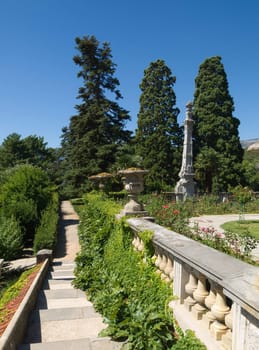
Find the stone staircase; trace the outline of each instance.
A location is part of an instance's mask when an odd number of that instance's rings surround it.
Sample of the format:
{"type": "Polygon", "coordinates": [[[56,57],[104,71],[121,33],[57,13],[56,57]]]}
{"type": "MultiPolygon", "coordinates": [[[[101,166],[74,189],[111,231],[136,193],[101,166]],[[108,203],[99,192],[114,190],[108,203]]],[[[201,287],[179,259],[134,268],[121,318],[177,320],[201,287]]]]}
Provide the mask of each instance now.
{"type": "Polygon", "coordinates": [[[51,267],[38,298],[36,308],[32,313],[30,317],[25,338],[24,343],[18,347],[18,350],[90,350],[119,350],[123,344],[111,341],[109,338],[98,338],[98,333],[105,328],[101,315],[95,312],[92,303],[87,300],[85,293],[74,288],[72,284],[74,266],[74,262],[54,260],[51,267]]]}

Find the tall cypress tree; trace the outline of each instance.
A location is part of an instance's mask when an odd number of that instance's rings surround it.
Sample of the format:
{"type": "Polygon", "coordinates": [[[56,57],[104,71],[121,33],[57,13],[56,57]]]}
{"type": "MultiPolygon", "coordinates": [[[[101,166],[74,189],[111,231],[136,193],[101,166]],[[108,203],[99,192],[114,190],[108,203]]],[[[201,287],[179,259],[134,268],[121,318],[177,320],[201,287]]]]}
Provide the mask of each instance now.
{"type": "Polygon", "coordinates": [[[242,177],[241,170],[241,164],[243,156],[243,152],[239,137],[238,129],[240,121],[232,115],[234,108],[234,103],[232,98],[229,93],[227,77],[220,56],[216,56],[207,59],[200,65],[198,74],[195,81],[196,88],[194,96],[194,118],[195,122],[194,129],[194,146],[196,157],[195,167],[197,177],[201,189],[209,192],[214,191],[226,191],[229,185],[234,186],[240,183],[242,177]]]}
{"type": "Polygon", "coordinates": [[[176,97],[173,89],[176,79],[172,74],[171,71],[164,61],[160,59],[150,63],[149,67],[144,71],[144,77],[140,85],[141,92],[140,101],[140,108],[138,116],[138,127],[136,131],[136,152],[142,158],[143,166],[150,171],[146,179],[146,184],[149,189],[158,190],[165,188],[165,186],[173,186],[177,179],[177,175],[180,169],[181,161],[182,131],[177,122],[177,117],[179,113],[179,109],[175,107],[176,101],[176,97]]]}
{"type": "Polygon", "coordinates": [[[80,189],[87,181],[88,176],[100,172],[108,170],[110,166],[114,163],[118,147],[129,139],[131,133],[124,129],[126,121],[130,119],[128,112],[124,109],[120,107],[117,101],[122,98],[120,91],[118,90],[119,82],[114,76],[116,66],[112,60],[110,45],[106,42],[101,45],[94,36],[85,36],[81,39],[76,37],[76,48],[80,53],[73,58],[76,65],[80,67],[78,77],[83,79],[83,86],[79,88],[79,92],[78,97],[83,103],[76,105],[77,115],[71,117],[69,127],[63,128],[62,143],[64,153],[66,168],[66,173],[65,186],[80,189]]]}

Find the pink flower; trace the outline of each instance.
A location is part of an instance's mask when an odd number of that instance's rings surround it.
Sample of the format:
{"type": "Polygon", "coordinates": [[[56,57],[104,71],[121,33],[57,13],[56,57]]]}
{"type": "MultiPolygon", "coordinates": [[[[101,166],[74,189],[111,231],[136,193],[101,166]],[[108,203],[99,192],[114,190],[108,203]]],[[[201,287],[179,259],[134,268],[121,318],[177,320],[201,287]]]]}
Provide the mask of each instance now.
{"type": "Polygon", "coordinates": [[[178,215],[180,213],[179,210],[175,209],[174,208],[173,213],[174,215],[178,215]]]}
{"type": "Polygon", "coordinates": [[[170,207],[167,205],[163,205],[164,210],[165,209],[168,209],[170,207]]]}

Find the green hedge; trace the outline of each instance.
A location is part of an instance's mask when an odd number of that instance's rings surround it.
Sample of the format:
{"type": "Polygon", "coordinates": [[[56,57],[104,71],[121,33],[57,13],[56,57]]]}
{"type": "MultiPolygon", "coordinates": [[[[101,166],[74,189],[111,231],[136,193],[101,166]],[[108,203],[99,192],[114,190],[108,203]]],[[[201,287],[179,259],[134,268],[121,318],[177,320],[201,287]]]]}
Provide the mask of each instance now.
{"type": "MultiPolygon", "coordinates": [[[[168,305],[172,295],[171,287],[160,279],[156,273],[148,249],[144,251],[144,256],[134,251],[131,244],[132,238],[131,230],[124,221],[115,219],[115,214],[119,212],[120,207],[110,200],[104,200],[104,195],[90,194],[85,196],[86,206],[80,214],[79,236],[82,250],[76,260],[77,264],[75,286],[85,290],[92,301],[97,311],[103,315],[108,327],[102,334],[121,341],[126,341],[125,348],[137,350],[156,349],[174,349],[178,342],[174,335],[175,334],[173,317],[168,305]]],[[[193,340],[196,345],[196,349],[206,349],[194,336],[193,340]]],[[[185,336],[179,336],[184,345],[185,336]]],[[[188,333],[188,345],[191,337],[188,333]]]]}
{"type": "Polygon", "coordinates": [[[53,249],[56,243],[57,231],[58,222],[59,216],[59,202],[57,193],[53,193],[52,201],[43,212],[41,218],[40,224],[36,230],[33,243],[33,249],[35,254],[42,249],[53,249]]]}

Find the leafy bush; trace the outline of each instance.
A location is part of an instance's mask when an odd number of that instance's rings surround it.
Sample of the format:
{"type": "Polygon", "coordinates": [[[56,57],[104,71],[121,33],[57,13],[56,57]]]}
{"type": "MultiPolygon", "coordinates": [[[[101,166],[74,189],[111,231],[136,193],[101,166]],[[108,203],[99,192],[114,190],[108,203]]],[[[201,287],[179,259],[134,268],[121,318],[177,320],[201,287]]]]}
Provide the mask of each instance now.
{"type": "MultiPolygon", "coordinates": [[[[97,311],[101,312],[108,326],[101,335],[109,335],[114,339],[126,341],[125,348],[137,350],[156,349],[171,349],[176,342],[174,335],[174,322],[168,304],[172,296],[171,288],[155,273],[155,268],[151,262],[151,248],[145,249],[145,263],[142,255],[134,251],[132,247],[132,232],[125,222],[114,219],[121,207],[109,200],[105,200],[103,195],[90,194],[85,196],[86,204],[85,208],[80,214],[79,236],[82,249],[76,260],[77,264],[75,283],[76,287],[86,290],[97,311]]],[[[147,245],[152,237],[152,232],[145,232],[143,238],[147,245]]],[[[205,349],[199,346],[195,349],[205,349]]]]}
{"type": "Polygon", "coordinates": [[[194,332],[190,330],[187,330],[185,336],[181,337],[178,341],[172,348],[172,350],[205,350],[207,349],[206,346],[201,343],[195,336],[194,332]]]}
{"type": "Polygon", "coordinates": [[[23,247],[23,238],[20,227],[18,223],[13,217],[9,218],[6,218],[2,216],[0,216],[0,258],[3,258],[5,260],[9,260],[14,259],[20,256],[21,255],[23,247]]]}
{"type": "Polygon", "coordinates": [[[53,249],[56,243],[56,239],[57,229],[59,215],[58,211],[59,207],[58,195],[54,192],[52,201],[43,212],[41,218],[40,224],[36,231],[34,238],[33,246],[34,254],[41,249],[53,249]]]}
{"type": "Polygon", "coordinates": [[[39,168],[29,165],[21,165],[23,166],[18,166],[8,171],[9,175],[1,186],[1,192],[0,199],[1,211],[5,217],[10,217],[14,216],[17,221],[19,221],[25,240],[28,240],[34,237],[36,227],[38,226],[40,219],[41,213],[46,207],[51,199],[52,190],[50,184],[47,174],[39,168]]]}

